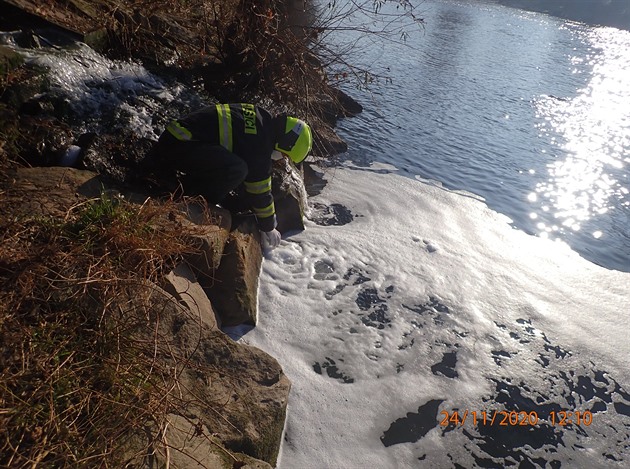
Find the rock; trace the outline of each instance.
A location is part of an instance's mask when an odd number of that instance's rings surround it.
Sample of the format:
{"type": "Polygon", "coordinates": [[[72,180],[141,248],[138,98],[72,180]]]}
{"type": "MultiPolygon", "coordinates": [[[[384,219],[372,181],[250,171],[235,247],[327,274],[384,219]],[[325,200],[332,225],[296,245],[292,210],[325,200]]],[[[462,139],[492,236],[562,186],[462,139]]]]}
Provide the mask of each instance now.
{"type": "Polygon", "coordinates": [[[319,195],[326,185],[326,181],[324,178],[324,171],[315,164],[310,162],[303,165],[304,183],[306,191],[309,196],[314,196],[319,195]]]}
{"type": "MultiPolygon", "coordinates": [[[[244,454],[232,452],[224,448],[216,438],[209,434],[207,428],[200,419],[193,419],[174,414],[169,414],[160,429],[154,422],[145,429],[146,440],[137,438],[132,445],[138,448],[134,452],[139,455],[128,458],[127,467],[150,469],[156,467],[194,468],[232,469],[236,467],[243,469],[272,469],[272,465],[244,454]]],[[[129,453],[133,453],[130,447],[129,453]]]]}
{"type": "Polygon", "coordinates": [[[326,88],[324,92],[318,94],[311,99],[311,106],[319,110],[319,114],[328,125],[335,126],[339,118],[346,117],[355,116],[359,114],[363,111],[363,107],[356,100],[337,88],[331,86],[326,88]]]}
{"type": "Polygon", "coordinates": [[[223,326],[233,326],[241,324],[255,325],[257,321],[257,300],[259,275],[262,262],[262,252],[259,233],[254,217],[246,217],[230,234],[224,250],[224,255],[216,275],[216,280],[211,284],[202,284],[220,318],[223,326]]]}
{"type": "Polygon", "coordinates": [[[5,207],[11,206],[13,216],[23,216],[64,217],[71,208],[81,200],[79,196],[84,198],[99,196],[102,186],[102,182],[95,173],[71,168],[55,167],[38,167],[34,168],[20,168],[16,170],[7,182],[6,195],[6,202],[1,205],[5,207]]]}
{"type": "Polygon", "coordinates": [[[355,116],[363,112],[363,106],[357,101],[349,95],[343,91],[337,88],[331,87],[329,90],[334,97],[338,104],[340,115],[344,117],[350,117],[355,116]]]}
{"type": "Polygon", "coordinates": [[[81,162],[82,167],[96,172],[116,183],[131,186],[141,182],[142,174],[138,174],[140,170],[140,163],[154,143],[151,139],[139,137],[130,130],[122,130],[114,134],[106,134],[92,135],[85,139],[90,141],[85,145],[78,141],[78,145],[84,148],[84,155],[81,162]]]}
{"type": "Polygon", "coordinates": [[[331,126],[326,123],[320,118],[314,116],[308,121],[313,131],[313,148],[312,152],[314,156],[323,157],[327,157],[346,152],[348,148],[347,143],[342,139],[338,135],[331,126]]]}
{"type": "Polygon", "coordinates": [[[187,261],[195,273],[196,278],[204,285],[210,285],[214,283],[221,262],[224,254],[224,248],[229,236],[232,222],[232,217],[229,211],[215,206],[208,207],[204,205],[193,203],[188,203],[181,206],[182,213],[179,217],[182,224],[189,227],[195,225],[190,235],[192,244],[199,247],[200,253],[185,256],[187,261]]]}
{"type": "MultiPolygon", "coordinates": [[[[289,392],[291,385],[277,361],[260,349],[236,343],[221,331],[211,329],[199,321],[196,316],[177,302],[166,292],[156,286],[146,285],[146,292],[138,291],[131,294],[129,300],[144,316],[148,312],[150,321],[145,330],[146,340],[155,350],[156,361],[177,371],[177,391],[170,397],[172,406],[190,422],[201,422],[204,436],[212,435],[230,451],[241,452],[275,465],[282,438],[289,392]]],[[[125,312],[131,308],[128,304],[121,307],[125,312]]]]}
{"type": "Polygon", "coordinates": [[[186,306],[194,315],[197,315],[200,321],[212,329],[217,329],[220,327],[209,299],[197,281],[194,273],[188,265],[181,263],[172,271],[166,275],[164,289],[178,299],[182,305],[186,306]]]}

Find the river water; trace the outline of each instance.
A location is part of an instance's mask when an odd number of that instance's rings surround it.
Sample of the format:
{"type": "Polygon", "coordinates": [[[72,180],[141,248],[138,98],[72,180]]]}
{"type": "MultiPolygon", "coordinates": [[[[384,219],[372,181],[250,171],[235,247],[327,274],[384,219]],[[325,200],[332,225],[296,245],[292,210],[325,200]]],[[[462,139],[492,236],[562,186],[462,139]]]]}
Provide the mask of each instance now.
{"type": "Polygon", "coordinates": [[[588,260],[611,269],[630,271],[630,105],[630,31],[592,26],[484,2],[425,1],[417,8],[427,23],[423,31],[412,31],[405,45],[389,42],[361,43],[357,50],[359,62],[392,79],[371,87],[371,94],[347,89],[364,103],[366,111],[356,118],[341,122],[342,135],[351,143],[348,157],[359,165],[375,161],[390,163],[402,174],[436,180],[450,188],[467,190],[484,198],[490,207],[512,218],[514,228],[564,242],[588,260]]]}

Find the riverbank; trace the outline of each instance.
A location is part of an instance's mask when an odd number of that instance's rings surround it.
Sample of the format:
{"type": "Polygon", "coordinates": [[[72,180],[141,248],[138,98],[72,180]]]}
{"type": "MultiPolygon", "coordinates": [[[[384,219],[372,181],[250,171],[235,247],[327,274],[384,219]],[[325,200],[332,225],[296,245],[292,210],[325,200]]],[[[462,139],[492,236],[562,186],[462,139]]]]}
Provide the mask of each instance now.
{"type": "MultiPolygon", "coordinates": [[[[48,9],[23,0],[3,2],[2,27],[12,47],[2,46],[0,118],[1,207],[0,282],[0,323],[2,370],[1,393],[2,464],[63,467],[174,464],[180,467],[268,467],[276,464],[290,384],[275,360],[259,350],[232,342],[220,330],[220,324],[256,323],[258,275],[262,259],[259,236],[251,221],[173,194],[159,195],[137,172],[138,165],[172,112],[193,105],[189,102],[157,113],[150,121],[154,131],[141,134],[121,118],[120,110],[82,114],[67,95],[60,93],[49,68],[33,65],[31,50],[61,55],[77,41],[85,41],[111,60],[130,59],[167,83],[179,83],[194,90],[203,102],[247,101],[286,111],[310,121],[315,133],[314,158],[326,160],[346,147],[333,131],[338,117],[361,110],[339,105],[345,97],[326,83],[314,55],[281,25],[284,6],[273,2],[201,2],[197,5],[156,4],[150,12],[132,2],[71,2],[48,9]],[[58,165],[78,147],[78,163],[72,168],[58,165]]],[[[119,75],[106,82],[84,81],[85,89],[112,92],[107,88],[124,79],[119,75]]],[[[98,60],[84,48],[70,56],[88,68],[98,60]]],[[[142,101],[137,89],[122,89],[142,101]]],[[[145,73],[132,67],[131,74],[145,73]]]]}

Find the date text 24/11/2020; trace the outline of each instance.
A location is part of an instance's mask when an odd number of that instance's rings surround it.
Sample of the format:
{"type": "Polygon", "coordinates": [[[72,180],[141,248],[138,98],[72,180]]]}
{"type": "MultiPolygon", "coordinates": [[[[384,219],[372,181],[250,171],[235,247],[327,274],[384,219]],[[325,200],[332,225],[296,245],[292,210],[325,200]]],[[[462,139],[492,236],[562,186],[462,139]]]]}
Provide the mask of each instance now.
{"type": "Polygon", "coordinates": [[[440,414],[443,418],[439,421],[441,426],[463,426],[467,423],[471,424],[475,426],[481,425],[516,426],[536,426],[541,420],[545,421],[553,426],[568,426],[572,425],[585,426],[590,426],[593,420],[593,414],[589,411],[550,411],[546,416],[540,416],[538,412],[534,411],[506,411],[504,410],[484,411],[454,410],[452,411],[441,411],[440,414]]]}

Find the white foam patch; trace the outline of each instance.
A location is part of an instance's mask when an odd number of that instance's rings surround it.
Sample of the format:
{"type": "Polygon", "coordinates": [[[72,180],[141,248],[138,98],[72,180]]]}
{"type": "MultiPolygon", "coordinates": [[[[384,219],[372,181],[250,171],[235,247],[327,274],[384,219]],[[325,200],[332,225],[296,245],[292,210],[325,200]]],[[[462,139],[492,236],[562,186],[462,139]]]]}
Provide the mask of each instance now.
{"type": "MultiPolygon", "coordinates": [[[[483,399],[491,396],[496,381],[508,375],[515,384],[521,381],[549,396],[555,393],[551,376],[563,367],[606,370],[618,383],[628,383],[627,305],[629,298],[630,274],[603,269],[580,258],[564,244],[537,238],[511,228],[506,218],[490,210],[479,200],[426,183],[379,171],[346,168],[334,170],[331,183],[311,203],[342,204],[352,210],[353,222],[340,226],[321,226],[307,220],[307,230],[286,240],[264,260],[261,279],[259,325],[241,339],[276,356],[293,384],[279,468],[354,467],[413,467],[421,458],[427,465],[439,463],[447,452],[465,466],[472,464],[470,448],[459,430],[441,434],[438,426],[416,441],[386,447],[380,440],[391,423],[433,399],[442,401],[440,409],[490,410],[483,399]],[[448,353],[456,353],[455,378],[436,372],[435,368],[448,353]]],[[[557,447],[558,457],[572,458],[571,435],[564,435],[565,445],[557,447]]],[[[599,462],[602,453],[585,451],[582,468],[599,462]]],[[[597,424],[605,425],[605,417],[599,415],[597,424]]]]}

